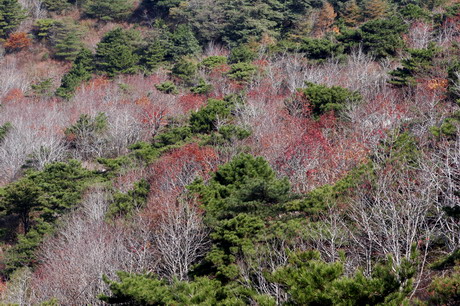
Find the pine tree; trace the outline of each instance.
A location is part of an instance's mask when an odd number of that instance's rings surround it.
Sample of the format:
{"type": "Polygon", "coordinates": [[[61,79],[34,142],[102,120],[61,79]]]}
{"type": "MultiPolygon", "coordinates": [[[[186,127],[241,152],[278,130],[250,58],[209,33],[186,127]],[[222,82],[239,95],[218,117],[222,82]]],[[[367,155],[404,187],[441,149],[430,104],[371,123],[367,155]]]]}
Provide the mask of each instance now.
{"type": "Polygon", "coordinates": [[[58,22],[53,30],[54,34],[52,40],[56,58],[70,61],[74,60],[82,48],[83,45],[81,41],[81,38],[83,34],[82,30],[76,25],[70,21],[68,22],[58,22]]]}
{"type": "Polygon", "coordinates": [[[84,11],[89,17],[98,18],[104,21],[118,21],[126,19],[132,12],[134,8],[132,0],[88,0],[84,6],[84,11]]]}
{"type": "Polygon", "coordinates": [[[71,5],[68,0],[43,0],[43,3],[45,7],[48,11],[58,12],[59,13],[70,8],[71,5]]]}
{"type": "Polygon", "coordinates": [[[252,62],[257,56],[257,54],[246,45],[241,45],[241,46],[233,48],[232,47],[231,53],[227,61],[231,64],[233,64],[241,62],[252,62]]]}
{"type": "MultiPolygon", "coordinates": [[[[103,279],[109,286],[111,292],[110,296],[103,294],[99,298],[106,303],[116,305],[124,304],[127,305],[247,305],[259,301],[262,296],[258,295],[239,284],[232,284],[225,286],[218,280],[205,277],[198,277],[191,281],[180,281],[176,279],[171,282],[162,279],[155,275],[132,274],[124,272],[117,273],[120,282],[111,281],[106,278],[103,279]]],[[[270,302],[256,304],[260,305],[275,305],[273,301],[266,295],[264,301],[270,300],[270,302]]]]}
{"type": "Polygon", "coordinates": [[[150,71],[158,67],[161,63],[165,61],[168,51],[169,42],[163,40],[158,38],[148,43],[148,45],[143,50],[141,54],[141,63],[143,67],[150,71]]]}
{"type": "Polygon", "coordinates": [[[291,28],[297,24],[309,14],[311,7],[312,2],[308,0],[284,0],[279,2],[281,2],[285,11],[284,14],[284,25],[291,28]]]}
{"type": "Polygon", "coordinates": [[[156,15],[167,16],[172,8],[179,6],[181,2],[184,2],[181,0],[147,0],[147,7],[153,11],[156,15]]]}
{"type": "Polygon", "coordinates": [[[84,34],[82,28],[71,19],[63,19],[59,20],[51,19],[39,19],[35,24],[33,32],[38,39],[45,41],[53,52],[54,57],[63,60],[74,60],[78,53],[79,53],[83,46],[81,39],[84,34]]]}
{"type": "Polygon", "coordinates": [[[198,54],[201,50],[201,48],[198,41],[189,27],[185,25],[179,25],[176,30],[172,33],[170,37],[171,43],[171,48],[170,53],[174,58],[178,58],[184,56],[194,55],[198,54]]]}
{"type": "Polygon", "coordinates": [[[41,19],[37,20],[35,25],[34,26],[33,32],[37,39],[41,40],[44,39],[50,39],[52,36],[58,23],[58,21],[54,19],[50,19],[48,18],[46,19],[41,19]]]}
{"type": "Polygon", "coordinates": [[[349,103],[360,101],[362,98],[358,92],[349,90],[349,89],[338,86],[334,86],[330,87],[324,85],[311,83],[307,83],[307,88],[297,90],[306,98],[306,102],[311,109],[313,115],[318,116],[331,111],[339,112],[349,103]]]}
{"type": "Polygon", "coordinates": [[[396,51],[404,46],[404,42],[402,39],[401,34],[407,30],[407,25],[401,22],[401,20],[397,18],[390,19],[378,19],[367,22],[361,28],[361,39],[364,51],[372,53],[378,57],[382,57],[396,54],[396,51]]]}
{"type": "MultiPolygon", "coordinates": [[[[11,129],[12,128],[12,124],[9,122],[4,123],[6,124],[0,125],[0,145],[2,142],[6,137],[8,133],[11,129]]],[[[0,204],[0,208],[2,207],[0,204]]]]}
{"type": "Polygon", "coordinates": [[[350,0],[352,1],[347,2],[344,8],[344,10],[342,14],[342,18],[347,26],[356,26],[362,18],[361,14],[361,10],[359,6],[357,4],[355,0],[350,0]]]}
{"type": "Polygon", "coordinates": [[[193,62],[184,58],[182,58],[176,62],[172,69],[172,75],[173,75],[180,78],[180,79],[186,83],[191,83],[193,80],[196,74],[197,70],[197,65],[193,62]]]}
{"type": "Polygon", "coordinates": [[[94,149],[106,143],[105,133],[108,125],[108,120],[106,114],[101,112],[94,116],[91,116],[86,114],[82,114],[75,124],[67,128],[64,132],[67,138],[70,148],[74,149],[81,153],[83,159],[88,159],[93,158],[98,152],[94,149]]]}
{"type": "Polygon", "coordinates": [[[337,38],[342,44],[348,52],[353,48],[361,45],[366,53],[370,53],[379,58],[395,55],[396,51],[404,47],[404,42],[401,34],[407,31],[407,25],[398,18],[392,18],[390,19],[377,19],[369,21],[362,25],[359,29],[343,31],[337,38]]]}
{"type": "Polygon", "coordinates": [[[410,57],[405,59],[401,60],[402,67],[398,68],[394,70],[389,73],[392,77],[389,83],[399,87],[407,86],[416,84],[415,78],[418,76],[422,76],[430,73],[430,72],[434,67],[434,59],[436,55],[439,50],[432,44],[429,48],[423,49],[410,49],[409,51],[410,57]]]}
{"type": "Polygon", "coordinates": [[[329,39],[325,38],[316,38],[318,39],[310,38],[306,38],[302,40],[299,51],[301,52],[305,52],[306,56],[310,59],[317,60],[323,60],[327,58],[333,57],[337,57],[342,55],[344,50],[343,46],[334,42],[329,39]]]}
{"type": "Polygon", "coordinates": [[[255,157],[249,154],[241,154],[236,156],[229,162],[219,167],[207,184],[200,181],[196,182],[190,186],[190,190],[197,193],[200,197],[201,201],[206,212],[206,221],[212,226],[217,224],[223,220],[229,220],[241,214],[245,214],[260,217],[269,216],[281,208],[275,204],[282,203],[289,199],[290,195],[290,185],[288,180],[284,178],[280,179],[267,161],[261,157],[255,157]]]}
{"type": "Polygon", "coordinates": [[[26,17],[25,10],[21,6],[17,0],[0,0],[0,37],[6,37],[10,33],[16,29],[19,25],[26,17]]]}
{"type": "Polygon", "coordinates": [[[448,92],[450,97],[456,100],[460,98],[460,93],[458,84],[460,83],[460,63],[459,61],[455,61],[449,66],[448,71],[448,92]]]}
{"type": "Polygon", "coordinates": [[[193,132],[198,133],[207,133],[212,131],[216,129],[216,123],[215,125],[217,119],[227,119],[231,116],[231,112],[235,109],[235,104],[233,100],[229,99],[220,100],[216,99],[209,99],[207,105],[191,115],[190,120],[190,125],[193,132]]]}
{"type": "Polygon", "coordinates": [[[52,93],[53,82],[52,78],[47,78],[45,79],[40,81],[36,83],[31,85],[32,95],[36,97],[48,97],[52,96],[53,91],[52,93]]]}
{"type": "Polygon", "coordinates": [[[290,199],[290,185],[287,179],[280,179],[276,177],[276,173],[262,157],[255,157],[249,154],[240,154],[232,159],[229,163],[221,166],[213,175],[207,184],[197,181],[189,187],[192,192],[196,192],[201,200],[205,213],[205,222],[212,230],[213,247],[206,257],[207,261],[213,265],[218,278],[225,281],[239,278],[240,269],[234,260],[238,257],[251,254],[254,250],[255,244],[264,238],[263,232],[267,227],[267,220],[273,218],[279,214],[282,209],[282,204],[290,199]]]}
{"type": "Polygon", "coordinates": [[[57,96],[67,99],[71,98],[73,94],[77,88],[82,82],[87,81],[91,78],[94,67],[93,63],[94,57],[91,51],[87,49],[82,49],[76,58],[70,71],[62,78],[61,85],[57,90],[56,93],[57,96]]]}
{"type": "Polygon", "coordinates": [[[329,31],[334,22],[337,15],[333,7],[329,2],[325,1],[324,0],[322,8],[319,13],[318,20],[315,26],[316,30],[315,31],[317,35],[321,35],[329,31]]]}
{"type": "Polygon", "coordinates": [[[370,20],[384,17],[387,13],[388,8],[389,6],[386,0],[368,0],[365,5],[363,13],[364,13],[365,18],[370,20]]]}
{"type": "Polygon", "coordinates": [[[315,251],[306,252],[296,252],[291,255],[288,264],[273,273],[276,281],[284,285],[289,296],[288,305],[405,305],[408,301],[407,297],[412,289],[412,279],[415,273],[414,259],[404,259],[400,266],[395,268],[390,257],[386,264],[376,264],[370,277],[366,277],[359,269],[353,276],[344,276],[343,262],[327,263],[321,260],[319,252],[315,251]]]}
{"type": "Polygon", "coordinates": [[[135,31],[125,30],[118,28],[109,32],[108,32],[97,46],[96,55],[96,68],[101,71],[105,72],[110,76],[114,76],[121,73],[135,73],[138,69],[138,63],[140,58],[137,52],[137,46],[140,40],[139,33],[135,31]]]}
{"type": "Polygon", "coordinates": [[[31,213],[40,206],[40,202],[38,198],[40,194],[40,190],[32,180],[25,178],[13,184],[9,185],[5,188],[5,194],[1,201],[3,205],[6,209],[7,214],[18,214],[20,218],[23,228],[24,234],[27,234],[30,228],[31,213]]]}
{"type": "Polygon", "coordinates": [[[244,83],[245,82],[250,82],[257,70],[257,66],[254,65],[250,63],[244,62],[240,62],[238,63],[232,64],[230,68],[232,68],[227,73],[227,75],[229,79],[244,83]]]}

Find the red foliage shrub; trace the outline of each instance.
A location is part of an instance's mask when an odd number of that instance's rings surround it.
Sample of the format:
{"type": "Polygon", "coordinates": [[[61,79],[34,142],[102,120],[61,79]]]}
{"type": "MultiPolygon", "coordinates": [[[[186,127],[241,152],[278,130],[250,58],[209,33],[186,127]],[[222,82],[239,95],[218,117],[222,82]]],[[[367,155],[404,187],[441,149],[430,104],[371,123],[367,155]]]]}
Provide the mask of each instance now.
{"type": "Polygon", "coordinates": [[[335,168],[334,149],[329,140],[324,134],[325,123],[332,124],[328,122],[316,121],[309,119],[297,118],[286,116],[286,123],[294,133],[289,137],[290,141],[287,142],[284,150],[275,162],[277,169],[289,177],[295,190],[299,192],[306,192],[310,190],[316,179],[317,170],[326,171],[331,168],[335,168]]]}
{"type": "Polygon", "coordinates": [[[256,60],[252,63],[255,65],[259,67],[264,67],[268,66],[269,62],[268,60],[264,59],[260,59],[256,60]]]}
{"type": "Polygon", "coordinates": [[[193,182],[196,177],[200,176],[206,179],[209,177],[210,172],[214,170],[219,162],[219,158],[216,151],[210,147],[200,147],[197,143],[192,143],[173,150],[163,156],[149,167],[148,172],[148,177],[151,192],[145,209],[142,214],[151,220],[159,220],[164,213],[172,208],[177,201],[178,196],[184,192],[186,186],[193,182]]]}
{"type": "Polygon", "coordinates": [[[187,94],[180,97],[178,102],[182,108],[183,112],[186,113],[190,111],[196,111],[203,106],[206,102],[206,97],[205,97],[201,95],[191,94],[187,94]]]}
{"type": "Polygon", "coordinates": [[[176,149],[161,157],[158,161],[151,165],[149,170],[151,187],[155,192],[161,191],[166,192],[181,192],[185,186],[191,183],[195,177],[200,176],[206,177],[210,171],[214,169],[218,160],[217,152],[212,147],[200,147],[197,143],[192,143],[176,149]]]}

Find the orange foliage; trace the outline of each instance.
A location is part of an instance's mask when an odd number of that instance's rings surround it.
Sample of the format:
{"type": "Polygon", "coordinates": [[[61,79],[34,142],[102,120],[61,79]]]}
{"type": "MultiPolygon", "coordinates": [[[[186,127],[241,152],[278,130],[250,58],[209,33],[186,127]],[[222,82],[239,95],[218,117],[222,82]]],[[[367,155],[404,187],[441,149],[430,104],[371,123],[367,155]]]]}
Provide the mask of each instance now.
{"type": "Polygon", "coordinates": [[[433,79],[429,80],[427,85],[430,90],[446,90],[448,86],[448,80],[446,79],[436,78],[438,79],[433,79]]]}
{"type": "Polygon", "coordinates": [[[448,80],[443,78],[434,78],[429,80],[419,79],[417,80],[418,88],[421,94],[425,95],[427,97],[432,97],[429,99],[433,99],[442,100],[446,98],[447,89],[448,85],[448,80]]]}
{"type": "Polygon", "coordinates": [[[106,86],[110,84],[110,80],[105,77],[97,77],[90,81],[89,86],[95,88],[102,87],[106,86]]]}
{"type": "Polygon", "coordinates": [[[144,106],[146,106],[150,104],[150,100],[147,96],[143,96],[139,98],[137,99],[136,99],[134,103],[137,105],[144,106]]]}
{"type": "Polygon", "coordinates": [[[8,51],[12,52],[21,50],[27,48],[31,45],[31,40],[28,36],[27,33],[22,32],[18,32],[16,33],[12,33],[7,39],[4,45],[4,46],[8,51]]]}
{"type": "Polygon", "coordinates": [[[20,100],[24,98],[24,94],[21,89],[17,88],[14,88],[10,90],[3,99],[4,103],[9,102],[16,101],[20,100]]]}
{"type": "Polygon", "coordinates": [[[365,16],[369,19],[373,19],[380,18],[386,15],[388,8],[388,3],[384,0],[371,0],[367,1],[365,6],[364,11],[365,16]]]}
{"type": "Polygon", "coordinates": [[[344,8],[341,13],[342,17],[344,21],[347,25],[354,26],[358,24],[358,23],[361,19],[361,10],[359,6],[357,4],[355,0],[351,0],[345,4],[344,8]]]}
{"type": "Polygon", "coordinates": [[[264,67],[268,66],[269,63],[268,60],[264,59],[260,59],[255,61],[254,60],[253,64],[259,67],[264,67]]]}
{"type": "Polygon", "coordinates": [[[276,44],[276,39],[266,33],[264,33],[261,38],[260,43],[265,46],[269,45],[273,45],[276,44]]]}
{"type": "Polygon", "coordinates": [[[333,7],[329,2],[325,1],[323,3],[322,9],[320,10],[318,18],[315,26],[317,35],[320,35],[326,32],[330,31],[331,27],[333,24],[337,15],[333,7]]]}

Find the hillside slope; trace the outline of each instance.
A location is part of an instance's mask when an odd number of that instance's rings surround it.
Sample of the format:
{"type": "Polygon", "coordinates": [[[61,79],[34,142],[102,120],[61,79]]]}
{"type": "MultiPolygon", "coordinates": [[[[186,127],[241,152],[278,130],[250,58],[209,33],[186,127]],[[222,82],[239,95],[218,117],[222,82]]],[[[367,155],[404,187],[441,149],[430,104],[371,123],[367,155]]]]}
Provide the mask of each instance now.
{"type": "Polygon", "coordinates": [[[398,305],[402,304],[455,305],[459,299],[460,195],[460,4],[456,1],[421,1],[207,0],[0,0],[0,275],[0,302],[6,304],[83,305],[87,304],[180,305],[398,305]]]}

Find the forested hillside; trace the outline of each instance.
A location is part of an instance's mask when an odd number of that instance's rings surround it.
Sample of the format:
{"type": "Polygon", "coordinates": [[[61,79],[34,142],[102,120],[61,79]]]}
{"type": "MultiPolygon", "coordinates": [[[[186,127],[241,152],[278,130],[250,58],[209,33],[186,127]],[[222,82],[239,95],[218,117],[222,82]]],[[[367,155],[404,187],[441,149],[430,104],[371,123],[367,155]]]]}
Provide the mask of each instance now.
{"type": "Polygon", "coordinates": [[[460,2],[454,0],[81,0],[0,0],[0,305],[459,305],[460,295],[460,2]]]}

